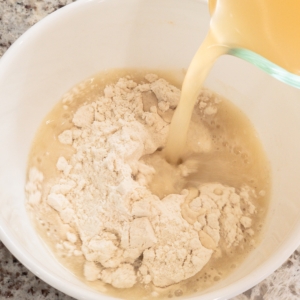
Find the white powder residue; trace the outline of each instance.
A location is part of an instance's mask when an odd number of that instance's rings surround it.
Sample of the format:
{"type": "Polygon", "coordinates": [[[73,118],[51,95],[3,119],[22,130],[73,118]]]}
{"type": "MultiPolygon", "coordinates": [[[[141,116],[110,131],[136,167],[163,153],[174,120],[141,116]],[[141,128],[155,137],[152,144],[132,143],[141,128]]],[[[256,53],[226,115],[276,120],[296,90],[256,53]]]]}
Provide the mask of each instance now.
{"type": "Polygon", "coordinates": [[[42,194],[41,192],[42,188],[42,184],[44,177],[42,173],[40,172],[35,168],[31,168],[29,172],[28,181],[25,187],[25,190],[28,194],[28,203],[32,205],[38,205],[40,202],[42,198],[42,194]]]}
{"type": "MultiPolygon", "coordinates": [[[[85,278],[89,281],[101,280],[117,288],[130,288],[138,282],[145,284],[153,283],[156,287],[166,287],[192,277],[204,267],[215,252],[220,251],[221,242],[227,250],[240,244],[245,234],[253,235],[251,216],[256,212],[252,201],[256,196],[253,190],[246,186],[239,190],[217,183],[211,183],[184,190],[179,194],[171,194],[161,199],[149,190],[148,185],[156,169],[140,160],[144,155],[153,153],[159,148],[164,146],[170,124],[159,115],[176,107],[180,97],[180,90],[153,74],[147,74],[146,79],[149,83],[139,84],[128,78],[120,78],[116,84],[107,86],[104,90],[104,95],[94,102],[80,106],[73,116],[73,127],[62,132],[58,137],[61,144],[70,145],[74,148],[74,153],[68,160],[62,155],[55,164],[59,175],[47,194],[42,196],[43,174],[35,168],[30,169],[26,190],[28,194],[28,203],[37,211],[50,206],[69,229],[56,247],[70,256],[79,256],[83,255],[85,262],[82,268],[85,278]],[[157,104],[144,111],[142,95],[147,92],[153,92],[157,99],[157,104]]],[[[218,100],[209,101],[210,96],[206,90],[199,98],[198,106],[206,114],[216,114],[218,100]]]]}
{"type": "Polygon", "coordinates": [[[217,104],[221,102],[221,99],[219,98],[215,95],[209,90],[205,89],[203,89],[201,95],[198,97],[197,102],[200,111],[203,111],[204,114],[209,115],[214,115],[216,114],[218,110],[217,108],[217,104]]]}

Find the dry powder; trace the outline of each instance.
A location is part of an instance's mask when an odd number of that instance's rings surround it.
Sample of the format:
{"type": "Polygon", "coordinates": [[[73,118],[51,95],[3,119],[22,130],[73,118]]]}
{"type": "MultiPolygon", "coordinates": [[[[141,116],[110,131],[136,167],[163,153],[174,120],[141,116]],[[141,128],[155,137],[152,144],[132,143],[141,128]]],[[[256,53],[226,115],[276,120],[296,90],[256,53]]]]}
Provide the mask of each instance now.
{"type": "MultiPolygon", "coordinates": [[[[64,156],[59,157],[56,164],[58,175],[43,195],[43,187],[46,183],[43,174],[35,167],[30,168],[26,188],[29,206],[37,212],[51,208],[58,219],[67,229],[60,240],[56,242],[56,249],[67,256],[83,257],[82,269],[85,277],[88,281],[100,280],[117,288],[131,288],[138,282],[145,285],[152,284],[157,287],[166,287],[192,277],[202,269],[212,257],[222,256],[222,252],[237,246],[246,236],[253,236],[252,217],[257,211],[252,202],[256,197],[254,190],[246,185],[238,189],[215,182],[203,184],[183,189],[180,193],[172,193],[160,198],[151,192],[149,185],[157,169],[141,160],[144,155],[151,154],[165,145],[171,118],[170,112],[175,109],[180,97],[179,89],[153,74],[147,74],[144,83],[138,84],[128,77],[121,78],[114,84],[106,86],[103,95],[94,102],[80,106],[75,113],[72,120],[73,126],[62,132],[58,137],[60,143],[73,148],[73,153],[68,159],[64,156]],[[143,101],[151,94],[155,95],[155,101],[143,101]]],[[[212,115],[217,113],[220,100],[205,89],[198,98],[197,107],[203,114],[212,115]]],[[[188,166],[183,165],[177,169],[183,178],[189,174],[188,166]]],[[[204,148],[209,153],[210,137],[206,137],[204,148]]],[[[64,100],[66,106],[71,99],[66,96],[64,100]]]]}

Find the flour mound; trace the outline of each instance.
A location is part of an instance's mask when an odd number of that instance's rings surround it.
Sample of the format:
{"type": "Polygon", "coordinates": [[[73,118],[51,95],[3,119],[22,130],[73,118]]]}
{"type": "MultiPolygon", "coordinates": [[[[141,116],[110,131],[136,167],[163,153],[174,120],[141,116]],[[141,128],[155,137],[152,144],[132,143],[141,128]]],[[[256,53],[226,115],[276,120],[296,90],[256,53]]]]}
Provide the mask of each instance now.
{"type": "MultiPolygon", "coordinates": [[[[148,83],[138,84],[127,77],[119,79],[117,83],[105,87],[103,96],[91,103],[82,105],[74,114],[72,127],[62,132],[58,137],[61,144],[71,145],[75,153],[68,159],[62,155],[58,160],[56,166],[58,175],[47,194],[41,196],[43,174],[35,168],[31,168],[26,189],[28,196],[28,203],[37,209],[50,208],[56,212],[62,223],[68,226],[69,230],[65,237],[57,244],[57,248],[69,256],[83,256],[85,262],[82,267],[85,278],[89,281],[100,280],[117,288],[130,288],[138,282],[145,284],[152,284],[158,287],[166,287],[192,277],[202,269],[220,247],[221,242],[228,248],[238,245],[243,238],[245,229],[251,234],[251,215],[256,212],[251,200],[256,197],[253,190],[246,186],[239,190],[216,183],[202,185],[192,189],[184,190],[179,194],[172,194],[160,199],[149,190],[148,185],[156,169],[140,160],[144,155],[152,153],[164,146],[169,128],[169,123],[162,117],[164,113],[175,108],[179,100],[180,90],[153,74],[147,74],[148,83]],[[157,99],[156,104],[144,111],[143,97],[144,93],[152,93],[157,99]]],[[[205,113],[216,113],[217,100],[210,105],[205,93],[199,101],[202,110],[210,106],[205,113]]]]}

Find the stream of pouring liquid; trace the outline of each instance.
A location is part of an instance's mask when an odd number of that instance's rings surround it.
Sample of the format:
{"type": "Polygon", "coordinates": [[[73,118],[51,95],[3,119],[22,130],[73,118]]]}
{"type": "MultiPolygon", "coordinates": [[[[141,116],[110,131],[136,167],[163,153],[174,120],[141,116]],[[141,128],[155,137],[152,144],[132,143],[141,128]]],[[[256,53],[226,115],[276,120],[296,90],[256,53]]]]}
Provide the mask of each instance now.
{"type": "Polygon", "coordinates": [[[168,162],[174,164],[178,163],[180,157],[184,150],[186,141],[187,134],[191,118],[195,103],[200,92],[204,81],[217,58],[228,51],[228,48],[217,44],[213,35],[209,33],[195,55],[189,67],[182,86],[182,90],[180,100],[172,119],[169,132],[166,146],[164,150],[165,156],[168,162]]]}
{"type": "Polygon", "coordinates": [[[211,20],[209,33],[194,57],[189,67],[183,83],[180,101],[172,120],[166,146],[164,150],[166,159],[171,163],[176,164],[179,160],[185,146],[187,133],[194,105],[203,83],[209,71],[218,57],[223,54],[228,53],[230,49],[246,49],[262,56],[279,66],[292,73],[300,76],[300,0],[209,0],[209,6],[212,17],[211,20]]]}

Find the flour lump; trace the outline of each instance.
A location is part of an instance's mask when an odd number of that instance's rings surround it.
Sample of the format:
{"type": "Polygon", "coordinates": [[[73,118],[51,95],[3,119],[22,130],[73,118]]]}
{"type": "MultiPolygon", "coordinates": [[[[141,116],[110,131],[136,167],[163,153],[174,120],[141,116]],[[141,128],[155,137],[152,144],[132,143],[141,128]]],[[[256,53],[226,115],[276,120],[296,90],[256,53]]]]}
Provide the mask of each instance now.
{"type": "MultiPolygon", "coordinates": [[[[163,118],[163,114],[177,107],[181,91],[153,73],[145,76],[147,83],[138,84],[128,77],[121,78],[116,83],[106,86],[103,95],[93,102],[81,105],[74,114],[71,128],[62,131],[57,138],[62,145],[72,146],[73,153],[68,159],[61,154],[56,163],[57,176],[46,194],[42,195],[43,174],[34,167],[30,169],[26,191],[28,195],[28,203],[39,215],[39,211],[53,209],[68,231],[56,247],[69,256],[83,257],[84,261],[82,271],[87,281],[95,281],[100,280],[117,288],[131,288],[137,283],[164,288],[192,277],[200,271],[210,260],[222,243],[229,249],[238,245],[246,234],[251,234],[252,217],[257,211],[252,202],[256,197],[254,190],[247,186],[239,190],[219,183],[201,184],[192,190],[184,189],[178,194],[171,194],[161,199],[150,191],[149,184],[156,171],[154,167],[145,163],[142,157],[153,153],[164,146],[170,122],[163,118]],[[158,100],[145,111],[143,104],[144,93],[153,93],[158,100]]],[[[209,101],[211,95],[204,91],[197,104],[204,113],[211,115],[217,112],[218,100],[209,101]]],[[[182,167],[182,177],[189,170],[182,167]]]]}

